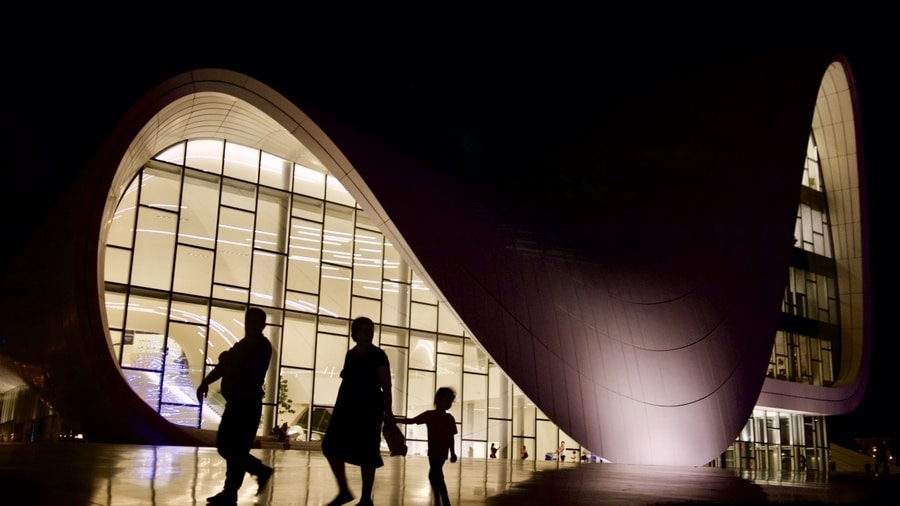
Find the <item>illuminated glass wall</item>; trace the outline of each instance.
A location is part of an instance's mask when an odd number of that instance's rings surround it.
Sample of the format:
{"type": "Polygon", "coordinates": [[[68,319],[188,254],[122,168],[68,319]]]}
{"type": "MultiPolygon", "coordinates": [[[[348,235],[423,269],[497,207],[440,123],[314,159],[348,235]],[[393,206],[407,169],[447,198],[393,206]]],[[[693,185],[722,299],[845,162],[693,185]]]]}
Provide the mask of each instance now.
{"type": "MultiPolygon", "coordinates": [[[[264,307],[269,317],[265,333],[273,343],[276,366],[269,369],[259,435],[265,437],[271,427],[287,422],[295,440],[318,441],[327,424],[340,381],[339,374],[349,344],[349,321],[358,316],[368,316],[377,323],[376,342],[388,354],[392,366],[394,413],[409,416],[431,408],[436,387],[451,386],[459,393],[451,411],[459,424],[458,453],[463,457],[486,457],[492,442],[499,447],[498,457],[517,457],[523,445],[532,459],[543,459],[565,440],[569,459],[583,450],[541,413],[475,343],[449,309],[408,265],[345,189],[310,153],[297,162],[218,139],[197,139],[176,144],[147,162],[126,191],[110,224],[105,254],[106,308],[113,348],[122,372],[134,391],[164,417],[179,425],[215,430],[224,405],[217,382],[201,405],[195,397],[196,386],[217,361],[217,356],[243,336],[243,313],[248,305],[264,307]]],[[[425,453],[425,426],[408,426],[411,454],[425,453]]]]}
{"type": "MultiPolygon", "coordinates": [[[[782,308],[782,315],[772,351],[767,376],[774,379],[828,387],[834,382],[833,358],[840,339],[836,265],[834,260],[826,197],[814,136],[810,135],[802,180],[800,204],[795,224],[794,247],[782,308]]],[[[733,445],[727,450],[722,463],[726,467],[739,467],[753,472],[755,478],[788,479],[803,479],[806,471],[826,470],[828,449],[824,417],[774,411],[757,408],[733,445]]]]}

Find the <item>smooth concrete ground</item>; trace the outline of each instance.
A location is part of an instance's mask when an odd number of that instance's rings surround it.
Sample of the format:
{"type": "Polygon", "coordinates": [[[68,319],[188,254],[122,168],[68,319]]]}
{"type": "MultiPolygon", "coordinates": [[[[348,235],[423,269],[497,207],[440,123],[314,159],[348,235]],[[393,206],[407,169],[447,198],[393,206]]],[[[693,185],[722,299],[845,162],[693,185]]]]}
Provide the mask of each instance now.
{"type": "MultiPolygon", "coordinates": [[[[792,481],[743,479],[730,470],[705,467],[693,468],[522,461],[465,458],[444,468],[453,505],[490,505],[513,506],[536,505],[687,504],[747,504],[770,503],[812,504],[897,504],[898,476],[880,478],[862,473],[834,473],[828,477],[811,474],[786,478],[792,481]]],[[[219,492],[224,479],[225,464],[212,447],[198,447],[106,445],[87,443],[47,443],[39,444],[0,444],[0,504],[7,506],[30,505],[205,505],[205,498],[219,492]]],[[[316,450],[254,449],[254,453],[276,469],[271,482],[258,497],[255,479],[248,476],[239,494],[240,505],[325,505],[338,491],[324,456],[316,450]]],[[[385,466],[377,471],[373,503],[380,506],[427,506],[432,504],[426,456],[385,457],[385,466]]],[[[353,491],[358,494],[360,486],[358,468],[347,467],[353,491]]]]}

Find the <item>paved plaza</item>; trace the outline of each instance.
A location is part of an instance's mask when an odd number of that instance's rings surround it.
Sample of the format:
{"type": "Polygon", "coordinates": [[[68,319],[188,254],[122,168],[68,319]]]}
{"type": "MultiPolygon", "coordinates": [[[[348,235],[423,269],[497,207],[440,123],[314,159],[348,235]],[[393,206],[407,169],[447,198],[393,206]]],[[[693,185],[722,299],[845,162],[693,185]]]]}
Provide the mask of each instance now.
{"type": "MultiPolygon", "coordinates": [[[[730,470],[706,467],[693,468],[492,459],[463,459],[455,464],[446,463],[445,473],[453,505],[523,506],[527,505],[718,504],[788,503],[793,504],[896,504],[897,474],[882,479],[862,473],[834,473],[826,478],[810,475],[782,480],[747,479],[730,470]]],[[[35,444],[0,444],[0,482],[3,505],[95,505],[114,506],[137,505],[204,505],[205,498],[219,492],[224,480],[225,464],[214,448],[200,447],[108,445],[88,443],[43,443],[35,444]]],[[[257,449],[252,451],[276,470],[271,482],[258,497],[255,479],[248,476],[239,494],[239,505],[326,505],[336,494],[338,488],[320,451],[299,449],[257,449]]],[[[377,471],[373,503],[380,506],[428,506],[432,504],[426,456],[385,457],[385,466],[377,471]]],[[[351,487],[357,494],[361,486],[357,468],[348,466],[351,487]]]]}

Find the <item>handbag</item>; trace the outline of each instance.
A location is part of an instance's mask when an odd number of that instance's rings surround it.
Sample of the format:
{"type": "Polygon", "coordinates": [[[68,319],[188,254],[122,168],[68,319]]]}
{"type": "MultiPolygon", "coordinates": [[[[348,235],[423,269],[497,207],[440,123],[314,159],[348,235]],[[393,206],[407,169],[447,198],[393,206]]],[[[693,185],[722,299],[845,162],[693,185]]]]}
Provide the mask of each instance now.
{"type": "Polygon", "coordinates": [[[382,433],[390,451],[390,456],[406,456],[408,451],[408,447],[406,443],[406,437],[396,424],[385,423],[382,430],[382,433]]]}

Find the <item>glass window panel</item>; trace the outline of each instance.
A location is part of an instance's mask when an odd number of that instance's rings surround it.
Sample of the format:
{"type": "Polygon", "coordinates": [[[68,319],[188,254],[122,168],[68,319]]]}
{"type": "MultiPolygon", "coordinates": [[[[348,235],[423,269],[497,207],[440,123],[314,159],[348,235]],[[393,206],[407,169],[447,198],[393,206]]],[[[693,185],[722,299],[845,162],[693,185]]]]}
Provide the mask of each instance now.
{"type": "Polygon", "coordinates": [[[384,279],[386,279],[398,282],[407,283],[411,280],[412,274],[411,270],[402,258],[396,248],[387,241],[384,246],[384,279]]]}
{"type": "Polygon", "coordinates": [[[105,293],[105,305],[108,324],[112,328],[123,329],[125,314],[125,294],[121,292],[106,290],[105,293]]]}
{"type": "Polygon", "coordinates": [[[212,283],[213,261],[213,252],[209,250],[178,245],[176,255],[175,276],[173,282],[173,291],[195,295],[209,297],[212,283]]]}
{"type": "Polygon", "coordinates": [[[283,391],[283,395],[279,404],[278,415],[279,423],[288,423],[289,428],[295,426],[301,426],[304,433],[307,425],[302,418],[304,414],[308,412],[312,402],[313,382],[313,371],[306,369],[282,368],[281,373],[283,391]]]}
{"type": "Polygon", "coordinates": [[[205,326],[208,324],[207,314],[208,310],[208,305],[206,300],[200,300],[196,302],[192,302],[183,300],[172,300],[169,319],[173,322],[205,326]]]}
{"type": "Polygon", "coordinates": [[[315,366],[316,374],[314,397],[314,404],[330,405],[334,404],[341,381],[340,374],[342,370],[349,340],[347,337],[319,333],[316,349],[316,362],[315,366]]]}
{"type": "Polygon", "coordinates": [[[434,373],[422,371],[408,370],[409,386],[409,393],[407,401],[407,413],[413,417],[427,410],[433,409],[434,394],[436,390],[434,373]]]}
{"type": "MultiPolygon", "coordinates": [[[[191,374],[191,364],[186,352],[182,345],[171,333],[173,329],[170,326],[170,334],[165,342],[165,361],[163,373],[162,400],[163,404],[178,405],[199,405],[196,395],[196,388],[202,377],[203,366],[201,360],[196,360],[193,365],[196,370],[195,374],[191,374]]],[[[193,343],[187,343],[191,348],[195,347],[193,343]]],[[[172,327],[182,325],[175,323],[172,327]]]]}
{"type": "Polygon", "coordinates": [[[178,210],[181,185],[181,170],[172,170],[171,166],[152,167],[148,165],[143,169],[141,179],[140,204],[176,213],[178,210]]]}
{"type": "Polygon", "coordinates": [[[142,207],[139,211],[138,220],[138,232],[135,239],[134,258],[132,266],[132,284],[144,287],[169,290],[172,279],[172,273],[174,257],[176,214],[156,209],[142,207]]]}
{"type": "Polygon", "coordinates": [[[779,425],[781,437],[782,438],[781,443],[787,445],[792,444],[792,432],[790,428],[790,418],[786,415],[779,415],[779,425]]]}
{"type": "Polygon", "coordinates": [[[331,265],[323,265],[322,269],[320,298],[319,303],[321,312],[331,316],[348,318],[350,314],[350,307],[349,309],[351,284],[350,282],[351,272],[349,268],[331,265]]]}
{"type": "Polygon", "coordinates": [[[405,284],[388,281],[384,281],[382,292],[382,309],[381,320],[383,324],[405,327],[409,324],[409,286],[405,284]]]}
{"type": "Polygon", "coordinates": [[[299,311],[312,312],[314,313],[318,311],[318,296],[314,294],[300,293],[291,291],[287,291],[285,295],[285,308],[290,310],[299,311]]]}
{"type": "MultiPolygon", "coordinates": [[[[178,355],[171,358],[176,366],[175,371],[178,375],[169,386],[182,390],[178,398],[188,395],[191,399],[190,403],[197,403],[195,396],[195,391],[203,377],[203,359],[205,355],[206,339],[206,325],[189,324],[173,322],[170,326],[169,344],[170,356],[177,351],[178,355]]],[[[177,402],[188,403],[188,400],[183,399],[177,402]]],[[[168,366],[166,375],[170,374],[168,366]]]]}
{"type": "Polygon", "coordinates": [[[354,245],[354,277],[353,294],[377,299],[381,297],[382,262],[383,252],[383,239],[381,235],[373,232],[357,229],[354,245]]]}
{"type": "MultiPolygon", "coordinates": [[[[319,324],[318,328],[319,332],[326,332],[344,337],[345,338],[349,339],[350,329],[350,323],[348,319],[335,318],[324,316],[319,316],[319,324]]],[[[377,326],[374,332],[378,332],[377,326]]]]}
{"type": "Polygon", "coordinates": [[[302,194],[320,199],[325,199],[325,180],[326,176],[324,172],[305,166],[298,164],[294,164],[294,193],[302,194]]]}
{"type": "Polygon", "coordinates": [[[250,182],[255,184],[258,180],[258,171],[260,152],[256,149],[228,142],[225,145],[224,170],[224,175],[244,181],[250,182]]]}
{"type": "Polygon", "coordinates": [[[106,247],[105,252],[103,276],[106,282],[124,283],[128,282],[131,265],[131,251],[126,249],[111,247],[106,247]]]}
{"type": "Polygon", "coordinates": [[[328,174],[326,185],[326,201],[352,206],[356,206],[356,201],[345,188],[341,182],[336,178],[328,174]]]}
{"type": "Polygon", "coordinates": [[[357,227],[361,228],[375,232],[380,232],[378,225],[372,222],[371,218],[363,210],[359,209],[357,212],[357,227]]]}
{"type": "Polygon", "coordinates": [[[318,223],[322,223],[324,219],[324,201],[317,199],[294,194],[292,201],[292,215],[293,217],[311,221],[318,223]]]}
{"type": "Polygon", "coordinates": [[[390,361],[392,377],[392,397],[394,414],[399,416],[408,414],[405,411],[407,405],[406,402],[408,391],[408,383],[407,350],[408,349],[390,346],[381,346],[382,350],[386,353],[390,361]]]}
{"type": "Polygon", "coordinates": [[[243,303],[247,303],[249,299],[249,289],[214,284],[213,289],[213,298],[226,300],[243,303]]]}
{"type": "Polygon", "coordinates": [[[802,237],[803,241],[803,248],[808,251],[812,250],[811,246],[812,238],[812,209],[807,205],[802,205],[800,210],[801,212],[802,237]]]}
{"type": "Polygon", "coordinates": [[[216,140],[197,139],[188,141],[186,150],[185,161],[185,165],[190,167],[217,174],[221,174],[224,145],[224,140],[216,140]]]}
{"type": "Polygon", "coordinates": [[[292,163],[279,157],[272,155],[268,153],[262,152],[260,159],[260,184],[287,191],[290,191],[292,171],[292,163]]]}
{"type": "Polygon", "coordinates": [[[158,332],[127,329],[124,332],[125,342],[123,353],[122,365],[144,370],[157,371],[162,371],[165,353],[164,334],[158,332]]]}
{"type": "Polygon", "coordinates": [[[438,331],[443,334],[448,334],[458,336],[463,336],[465,331],[462,325],[448,304],[441,301],[438,306],[438,331]]]}
{"type": "Polygon", "coordinates": [[[286,253],[286,236],[288,225],[288,194],[268,189],[264,189],[259,192],[259,199],[257,211],[255,242],[255,247],[269,251],[286,253]]]}
{"type": "Polygon", "coordinates": [[[348,207],[336,205],[328,203],[326,209],[324,227],[324,235],[322,243],[322,261],[347,266],[352,265],[353,243],[353,209],[348,207]]]}
{"type": "Polygon", "coordinates": [[[219,184],[220,180],[218,176],[203,173],[198,171],[188,170],[185,174],[179,230],[179,242],[209,248],[214,248],[218,212],[219,184]]]}
{"type": "Polygon", "coordinates": [[[107,233],[107,244],[128,248],[132,247],[135,222],[137,199],[137,183],[140,177],[136,177],[125,192],[120,201],[109,225],[107,233]]]}
{"type": "Polygon", "coordinates": [[[536,460],[534,445],[535,442],[533,438],[525,438],[513,437],[513,454],[511,458],[519,458],[520,460],[531,461],[536,460]],[[526,459],[521,459],[521,450],[523,447],[527,454],[526,459]]]}
{"type": "Polygon", "coordinates": [[[253,211],[255,206],[257,187],[255,184],[226,178],[222,180],[222,188],[221,205],[242,209],[249,211],[253,211]]]}
{"type": "Polygon", "coordinates": [[[408,347],[408,329],[392,327],[382,325],[380,335],[380,344],[387,344],[404,347],[408,347]]]}
{"type": "Polygon", "coordinates": [[[813,220],[813,228],[816,232],[813,236],[813,248],[814,252],[823,255],[825,254],[824,237],[822,234],[823,226],[823,214],[819,211],[815,211],[812,216],[813,220]]]}
{"type": "Polygon", "coordinates": [[[829,279],[828,286],[828,302],[829,322],[836,325],[839,324],[839,319],[838,302],[836,293],[836,283],[834,279],[829,279]]]}
{"type": "Polygon", "coordinates": [[[352,286],[353,294],[356,295],[376,300],[381,298],[381,279],[374,279],[381,274],[381,270],[377,267],[373,269],[371,266],[353,268],[353,272],[354,276],[352,286]]]}
{"type": "Polygon", "coordinates": [[[121,354],[123,344],[122,343],[122,332],[117,330],[109,330],[110,342],[112,347],[111,351],[111,355],[115,364],[120,365],[120,360],[119,358],[121,354]]]}
{"type": "Polygon", "coordinates": [[[287,312],[284,323],[284,338],[282,344],[282,365],[309,368],[314,367],[314,359],[316,327],[316,315],[287,312]]]}
{"type": "Polygon", "coordinates": [[[180,142],[168,148],[156,156],[155,155],[154,159],[178,165],[184,165],[185,147],[185,142],[180,142]]]}
{"type": "Polygon", "coordinates": [[[198,427],[198,423],[200,416],[200,410],[198,406],[175,405],[163,404],[160,408],[160,414],[170,422],[177,425],[188,427],[198,427]]]}
{"type": "Polygon", "coordinates": [[[488,444],[494,443],[498,449],[497,454],[498,458],[506,459],[510,458],[509,442],[511,439],[510,428],[511,422],[507,420],[488,419],[488,444]]]}
{"type": "Polygon", "coordinates": [[[243,326],[244,312],[243,310],[213,306],[210,313],[209,335],[207,353],[207,364],[217,364],[219,355],[223,352],[229,350],[244,334],[243,326]]]}
{"type": "Polygon", "coordinates": [[[444,353],[462,356],[463,354],[463,339],[459,337],[443,335],[438,335],[438,342],[437,351],[440,353],[444,353]]]}
{"type": "Polygon", "coordinates": [[[489,417],[500,418],[511,418],[512,385],[507,376],[495,364],[491,364],[489,368],[489,411],[488,413],[489,417]]]}
{"type": "Polygon", "coordinates": [[[786,337],[784,331],[780,330],[776,332],[775,345],[774,349],[776,354],[782,356],[786,354],[786,337]]]}
{"type": "Polygon", "coordinates": [[[410,338],[410,367],[413,368],[434,371],[436,364],[436,351],[435,336],[431,334],[427,334],[419,332],[412,332],[410,338]]]}
{"type": "Polygon", "coordinates": [[[408,455],[412,455],[423,456],[427,455],[427,438],[426,430],[424,425],[416,425],[410,424],[406,426],[407,436],[408,455]]]}
{"type": "MultiPolygon", "coordinates": [[[[279,385],[277,375],[281,363],[282,345],[282,334],[283,328],[281,324],[283,312],[267,308],[268,320],[264,333],[272,345],[273,351],[272,361],[268,369],[263,387],[265,402],[271,402],[277,405],[278,399],[278,391],[279,385]]],[[[268,435],[268,429],[265,434],[268,435]]]]}
{"type": "Polygon", "coordinates": [[[555,453],[559,444],[558,433],[558,429],[552,422],[540,419],[537,423],[537,432],[535,446],[536,450],[535,452],[537,460],[555,460],[558,458],[555,453]]]}
{"type": "Polygon", "coordinates": [[[488,369],[488,357],[474,341],[470,339],[466,339],[464,346],[464,371],[468,372],[487,373],[488,369]]]}
{"type": "Polygon", "coordinates": [[[813,273],[807,273],[806,286],[805,292],[807,295],[807,311],[803,314],[808,316],[815,319],[818,315],[818,310],[819,304],[817,298],[818,293],[816,280],[817,276],[813,273]]]}
{"type": "Polygon", "coordinates": [[[320,261],[322,233],[321,225],[306,221],[294,219],[292,222],[288,266],[287,287],[292,290],[308,292],[317,292],[319,287],[320,273],[320,261]]]}
{"type": "MultiPolygon", "coordinates": [[[[361,297],[352,297],[352,314],[354,317],[359,316],[367,316],[377,322],[381,309],[380,301],[361,297]]],[[[380,343],[376,335],[376,344],[380,343]]]]}
{"type": "Polygon", "coordinates": [[[424,304],[413,302],[411,305],[411,313],[410,324],[412,328],[423,330],[437,331],[437,306],[424,304]]]}
{"type": "Polygon", "coordinates": [[[123,374],[127,382],[133,391],[146,403],[155,410],[159,409],[161,374],[160,372],[143,371],[128,369],[123,369],[123,374]]]}
{"type": "Polygon", "coordinates": [[[415,302],[420,302],[429,305],[437,305],[438,301],[434,293],[427,285],[417,274],[413,273],[412,276],[412,300],[415,302]]]}
{"type": "Polygon", "coordinates": [[[487,440],[487,376],[474,374],[464,374],[462,395],[458,396],[457,403],[459,403],[462,414],[459,420],[462,424],[461,437],[465,439],[487,440]]]}
{"type": "Polygon", "coordinates": [[[147,332],[165,335],[166,331],[168,311],[168,300],[166,294],[159,294],[159,296],[141,296],[132,294],[128,299],[128,305],[126,315],[126,328],[131,330],[147,332]]]}
{"type": "Polygon", "coordinates": [[[514,385],[513,404],[514,408],[513,415],[513,434],[522,436],[531,437],[535,436],[535,421],[537,417],[537,413],[534,404],[519,388],[514,385]]]}
{"type": "MultiPolygon", "coordinates": [[[[479,441],[464,440],[463,438],[460,445],[464,452],[467,458],[478,458],[480,459],[487,458],[489,453],[488,446],[483,440],[479,441]]],[[[486,432],[485,437],[486,439],[486,432]]]]}
{"type": "Polygon", "coordinates": [[[217,283],[229,284],[241,287],[249,287],[251,256],[251,246],[253,227],[253,214],[229,208],[222,208],[220,219],[215,266],[215,279],[217,283]]]}
{"type": "Polygon", "coordinates": [[[822,352],[822,360],[823,380],[827,385],[834,381],[832,359],[832,354],[831,350],[823,349],[822,352]]]}
{"type": "Polygon", "coordinates": [[[253,265],[251,291],[250,304],[281,307],[283,288],[280,283],[284,278],[284,270],[285,256],[259,251],[255,251],[253,255],[253,265]]]}
{"type": "Polygon", "coordinates": [[[442,354],[437,354],[436,381],[436,387],[451,387],[457,394],[457,402],[454,402],[449,411],[457,421],[461,419],[460,395],[462,391],[462,357],[442,354]]]}
{"type": "Polygon", "coordinates": [[[817,278],[817,290],[818,318],[820,321],[827,322],[829,321],[829,316],[828,312],[829,306],[828,290],[829,280],[826,276],[818,275],[817,278]]]}

